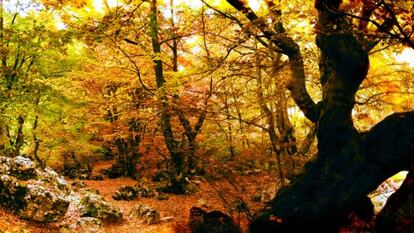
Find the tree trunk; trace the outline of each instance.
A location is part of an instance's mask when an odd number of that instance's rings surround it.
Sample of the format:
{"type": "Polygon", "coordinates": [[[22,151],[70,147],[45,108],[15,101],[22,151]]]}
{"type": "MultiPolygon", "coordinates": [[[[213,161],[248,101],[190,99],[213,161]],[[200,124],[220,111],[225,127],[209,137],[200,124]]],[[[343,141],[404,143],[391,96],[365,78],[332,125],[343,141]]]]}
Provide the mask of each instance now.
{"type": "Polygon", "coordinates": [[[136,142],[131,138],[123,139],[120,138],[115,140],[116,147],[118,152],[117,155],[116,160],[111,169],[111,177],[114,178],[118,177],[123,176],[134,178],[138,178],[138,171],[136,170],[136,166],[138,162],[140,157],[138,151],[139,142],[136,142]]]}
{"type": "Polygon", "coordinates": [[[22,115],[20,115],[17,120],[18,122],[16,137],[12,145],[13,145],[13,149],[12,156],[15,157],[19,156],[20,154],[21,149],[24,144],[24,137],[23,130],[25,119],[22,115]]]}
{"type": "MultiPolygon", "coordinates": [[[[292,74],[289,87],[295,101],[307,117],[317,125],[318,153],[316,161],[311,164],[303,175],[290,186],[281,190],[271,202],[269,207],[255,217],[250,227],[251,232],[257,233],[268,232],[324,232],[328,233],[337,232],[351,211],[363,212],[361,203],[368,200],[365,196],[374,190],[385,180],[397,172],[410,169],[413,162],[414,144],[414,112],[396,113],[386,118],[366,133],[360,133],[355,129],[352,119],[352,111],[355,101],[355,94],[359,86],[366,76],[369,64],[368,52],[352,34],[352,27],[342,14],[338,13],[341,1],[325,0],[317,0],[315,6],[318,11],[317,44],[321,52],[320,61],[320,75],[323,92],[322,101],[317,105],[313,103],[304,87],[304,78],[303,61],[297,44],[285,34],[272,31],[242,2],[238,0],[227,1],[242,13],[288,56],[292,74]]],[[[390,209],[402,209],[401,201],[395,205],[390,205],[390,209]]],[[[412,189],[408,192],[402,190],[400,196],[413,195],[412,189]]],[[[412,221],[412,207],[407,213],[412,221]]],[[[400,221],[395,214],[393,218],[394,222],[400,221]]],[[[391,220],[387,224],[396,229],[391,220]]],[[[410,198],[405,198],[406,203],[412,203],[410,198]]],[[[408,179],[403,187],[411,185],[408,179]]],[[[384,210],[383,216],[391,211],[384,210]]],[[[362,206],[372,206],[370,203],[362,206]]]]}
{"type": "MultiPolygon", "coordinates": [[[[37,136],[37,132],[36,131],[38,124],[39,117],[40,116],[36,115],[32,130],[33,130],[33,141],[34,143],[33,156],[35,160],[38,164],[40,168],[44,169],[46,166],[46,161],[40,158],[38,154],[38,152],[40,145],[40,140],[37,136]]],[[[38,101],[36,101],[36,106],[38,103],[38,101]]]]}
{"type": "Polygon", "coordinates": [[[263,89],[262,77],[262,73],[260,61],[260,57],[258,52],[256,52],[255,57],[256,68],[257,76],[256,74],[258,88],[257,89],[258,102],[262,112],[265,114],[267,127],[266,130],[268,133],[272,148],[276,156],[278,168],[279,177],[284,184],[285,177],[282,166],[281,161],[281,147],[280,138],[276,135],[275,115],[270,109],[267,105],[263,94],[264,90],[263,89]]]}
{"type": "Polygon", "coordinates": [[[171,122],[171,118],[169,110],[169,102],[165,88],[165,82],[162,61],[160,57],[161,51],[161,45],[159,41],[158,31],[157,10],[157,0],[152,0],[151,8],[150,27],[150,33],[152,41],[152,45],[154,54],[153,62],[154,64],[155,78],[158,91],[158,98],[160,105],[160,114],[161,128],[164,138],[166,146],[171,156],[171,169],[169,176],[169,183],[167,188],[174,193],[184,193],[186,184],[184,171],[185,155],[182,150],[180,150],[179,144],[174,138],[171,122]]]}
{"type": "Polygon", "coordinates": [[[226,139],[228,143],[228,148],[230,155],[230,159],[232,160],[236,158],[237,154],[236,150],[235,149],[233,131],[233,126],[231,120],[231,116],[229,102],[228,97],[225,93],[223,97],[224,99],[224,110],[226,117],[227,130],[223,128],[222,132],[223,131],[226,137],[226,139]]]}
{"type": "MultiPolygon", "coordinates": [[[[296,139],[294,135],[294,129],[289,119],[288,112],[288,99],[284,90],[286,84],[284,80],[279,78],[275,80],[276,90],[277,88],[275,103],[275,115],[276,125],[280,135],[280,153],[283,155],[293,155],[297,153],[297,148],[296,139]]],[[[275,53],[273,46],[270,46],[269,51],[271,55],[272,66],[271,71],[271,76],[274,78],[280,76],[278,73],[283,66],[280,65],[282,61],[281,60],[282,57],[280,53],[275,53]]],[[[279,20],[275,19],[280,30],[284,31],[283,26],[279,20]]],[[[277,16],[278,10],[271,15],[277,16]]],[[[272,9],[275,10],[276,8],[272,9]]]]}

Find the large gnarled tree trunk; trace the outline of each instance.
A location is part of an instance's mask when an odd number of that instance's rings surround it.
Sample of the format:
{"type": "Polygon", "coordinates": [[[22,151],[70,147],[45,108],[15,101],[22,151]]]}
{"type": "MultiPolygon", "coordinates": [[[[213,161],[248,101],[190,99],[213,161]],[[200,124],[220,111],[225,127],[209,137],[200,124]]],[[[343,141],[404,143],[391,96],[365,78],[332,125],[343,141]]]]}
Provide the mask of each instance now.
{"type": "MultiPolygon", "coordinates": [[[[317,44],[320,50],[320,79],[323,90],[322,102],[314,104],[305,88],[303,62],[298,45],[286,34],[270,30],[263,21],[239,0],[227,0],[230,4],[240,11],[275,44],[289,57],[292,78],[288,86],[296,103],[308,118],[317,125],[318,155],[316,160],[298,180],[289,187],[284,189],[272,200],[271,205],[254,219],[251,226],[251,232],[337,232],[349,212],[359,207],[361,201],[368,201],[366,195],[377,188],[379,184],[392,175],[402,170],[409,170],[413,161],[414,145],[414,112],[392,114],[367,132],[363,133],[358,132],[353,125],[352,112],[355,102],[355,94],[359,86],[366,76],[369,65],[368,53],[372,46],[366,46],[353,35],[352,27],[340,12],[339,7],[342,1],[334,0],[317,0],[315,6],[318,11],[317,44]]],[[[402,208],[401,202],[394,201],[394,205],[385,209],[381,215],[383,229],[388,225],[391,232],[396,232],[395,220],[399,215],[392,215],[388,209],[398,210],[402,208]]],[[[407,196],[407,192],[414,193],[409,183],[405,182],[405,191],[398,196],[407,196]]],[[[412,222],[414,210],[405,211],[412,222]]]]}

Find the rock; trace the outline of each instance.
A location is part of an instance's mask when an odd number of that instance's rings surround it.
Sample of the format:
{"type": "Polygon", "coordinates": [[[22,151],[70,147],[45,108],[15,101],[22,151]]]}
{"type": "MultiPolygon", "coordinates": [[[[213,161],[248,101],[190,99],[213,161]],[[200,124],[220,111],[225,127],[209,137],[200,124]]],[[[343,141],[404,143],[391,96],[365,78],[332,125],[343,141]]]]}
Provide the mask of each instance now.
{"type": "Polygon", "coordinates": [[[50,187],[41,181],[29,180],[27,185],[18,181],[16,178],[6,175],[2,175],[0,178],[0,196],[1,204],[10,207],[16,211],[19,215],[21,217],[28,220],[38,222],[52,222],[61,220],[65,214],[69,204],[65,197],[64,193],[60,190],[58,190],[52,186],[50,187]]]}
{"type": "Polygon", "coordinates": [[[203,181],[199,180],[193,180],[192,182],[196,184],[197,186],[201,186],[203,183],[203,181]]]}
{"type": "Polygon", "coordinates": [[[78,230],[79,228],[80,232],[90,233],[94,233],[103,232],[103,224],[101,220],[96,218],[88,217],[81,217],[77,222],[78,230]]]}
{"type": "Polygon", "coordinates": [[[70,188],[67,182],[63,177],[58,175],[55,171],[49,168],[46,168],[44,171],[36,170],[38,180],[44,181],[46,184],[51,185],[52,185],[58,189],[63,191],[67,193],[70,191],[70,188]]]}
{"type": "Polygon", "coordinates": [[[156,182],[160,182],[168,179],[169,175],[168,176],[167,172],[163,171],[159,171],[153,176],[152,181],[156,182]]]}
{"type": "Polygon", "coordinates": [[[10,168],[11,170],[10,163],[11,158],[5,157],[0,157],[0,174],[5,174],[5,175],[9,174],[10,168]]]}
{"type": "Polygon", "coordinates": [[[102,174],[98,174],[96,175],[92,175],[88,178],[92,180],[98,180],[96,181],[100,180],[104,180],[104,178],[102,174]]]}
{"type": "Polygon", "coordinates": [[[24,198],[27,192],[27,188],[26,185],[19,183],[17,179],[14,177],[7,175],[0,175],[0,205],[6,206],[13,209],[17,211],[18,210],[22,209],[25,205],[24,198]]]}
{"type": "Polygon", "coordinates": [[[26,158],[19,156],[15,158],[7,158],[1,157],[2,171],[11,175],[0,175],[0,204],[12,208],[21,217],[30,221],[41,222],[53,222],[61,220],[64,216],[70,203],[65,199],[65,194],[62,190],[67,190],[67,183],[63,180],[59,180],[58,175],[50,170],[47,172],[36,170],[33,162],[26,158]],[[30,179],[26,181],[29,177],[38,179],[30,179]],[[18,178],[25,180],[23,181],[19,180],[18,178]],[[9,167],[6,172],[6,167],[9,167]]]}
{"type": "Polygon", "coordinates": [[[190,208],[190,226],[192,233],[241,233],[241,229],[233,220],[230,216],[219,211],[215,211],[207,212],[201,208],[195,207],[190,208]]]}
{"type": "Polygon", "coordinates": [[[44,223],[50,222],[54,222],[62,220],[67,210],[69,205],[69,201],[65,197],[65,193],[58,189],[53,187],[48,187],[45,183],[41,181],[37,181],[27,185],[27,190],[26,194],[24,198],[25,206],[19,212],[19,216],[27,220],[44,223]]]}
{"type": "Polygon", "coordinates": [[[118,200],[133,200],[137,198],[139,194],[135,187],[129,186],[122,186],[112,195],[113,199],[118,200]]]}
{"type": "Polygon", "coordinates": [[[14,158],[11,158],[8,162],[8,163],[10,167],[9,174],[16,177],[20,179],[27,180],[36,177],[36,166],[34,162],[32,162],[29,158],[21,157],[23,156],[18,156],[14,158]]]}
{"type": "Polygon", "coordinates": [[[86,186],[83,182],[73,185],[75,188],[70,187],[65,179],[50,168],[42,170],[36,168],[34,163],[27,158],[20,156],[13,158],[4,157],[0,156],[0,206],[5,206],[10,208],[22,218],[36,222],[44,223],[60,221],[62,226],[76,226],[81,227],[78,232],[102,232],[98,221],[102,220],[109,221],[117,221],[122,219],[122,213],[116,208],[111,205],[95,192],[84,188],[86,186]],[[98,218],[101,220],[94,220],[90,218],[98,218]]]}
{"type": "Polygon", "coordinates": [[[76,180],[71,183],[71,187],[75,190],[77,190],[82,189],[87,187],[87,186],[83,181],[79,180],[76,180]]]}
{"type": "Polygon", "coordinates": [[[109,178],[114,179],[123,176],[123,169],[117,165],[115,164],[108,168],[107,168],[99,170],[99,174],[100,173],[103,175],[108,177],[109,178]]]}
{"type": "Polygon", "coordinates": [[[152,197],[156,196],[156,192],[153,192],[155,191],[149,188],[145,185],[141,184],[137,184],[134,186],[137,191],[139,195],[139,196],[144,197],[152,197]]]}
{"type": "Polygon", "coordinates": [[[104,221],[109,221],[113,222],[120,221],[123,217],[122,213],[119,209],[119,208],[113,206],[104,200],[103,197],[96,194],[90,193],[86,193],[82,198],[79,204],[82,210],[81,213],[81,217],[93,217],[98,218],[104,221]]]}
{"type": "Polygon", "coordinates": [[[139,219],[143,222],[147,224],[157,224],[161,222],[161,220],[159,212],[155,209],[151,207],[139,204],[138,204],[132,209],[128,215],[130,218],[134,218],[134,217],[139,219]]]}
{"type": "Polygon", "coordinates": [[[103,233],[104,231],[103,223],[100,219],[89,217],[81,217],[76,219],[73,223],[69,224],[70,223],[63,223],[61,226],[62,232],[66,232],[70,233],[72,232],[93,233],[103,233]]]}
{"type": "Polygon", "coordinates": [[[153,197],[157,195],[157,192],[142,184],[137,184],[133,186],[122,186],[114,193],[112,197],[116,200],[133,200],[139,197],[153,197]]]}
{"type": "Polygon", "coordinates": [[[185,193],[187,194],[191,194],[196,193],[199,189],[199,187],[194,183],[189,183],[186,187],[185,193]]]}

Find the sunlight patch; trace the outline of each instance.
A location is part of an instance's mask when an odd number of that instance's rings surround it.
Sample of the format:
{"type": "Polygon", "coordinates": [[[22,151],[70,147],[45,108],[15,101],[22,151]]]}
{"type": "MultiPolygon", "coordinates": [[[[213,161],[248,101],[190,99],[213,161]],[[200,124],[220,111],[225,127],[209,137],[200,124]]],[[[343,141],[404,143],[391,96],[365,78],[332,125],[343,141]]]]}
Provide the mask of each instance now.
{"type": "Polygon", "coordinates": [[[93,3],[92,4],[94,8],[97,12],[103,13],[103,4],[102,0],[93,0],[93,3]]]}
{"type": "Polygon", "coordinates": [[[400,54],[396,54],[395,57],[398,62],[407,63],[412,67],[414,67],[414,49],[408,48],[404,48],[402,52],[400,54]]]}
{"type": "Polygon", "coordinates": [[[374,191],[370,194],[368,195],[371,199],[374,205],[375,210],[374,208],[375,213],[377,213],[383,208],[387,201],[390,196],[397,190],[398,190],[401,185],[406,177],[408,173],[407,171],[402,171],[389,178],[385,181],[374,191]]]}
{"type": "Polygon", "coordinates": [[[249,0],[248,2],[248,6],[254,11],[258,11],[261,7],[261,5],[259,1],[257,0],[249,0]]]}
{"type": "Polygon", "coordinates": [[[54,15],[54,17],[55,27],[59,30],[65,30],[67,29],[67,25],[63,22],[60,16],[56,15],[54,15]]]}

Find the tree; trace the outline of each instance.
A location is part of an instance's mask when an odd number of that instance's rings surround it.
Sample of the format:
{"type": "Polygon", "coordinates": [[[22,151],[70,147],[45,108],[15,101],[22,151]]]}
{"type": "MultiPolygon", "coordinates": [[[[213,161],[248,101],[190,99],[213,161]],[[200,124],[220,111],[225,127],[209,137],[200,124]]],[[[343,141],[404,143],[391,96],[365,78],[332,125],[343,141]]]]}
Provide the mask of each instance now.
{"type": "MultiPolygon", "coordinates": [[[[186,95],[195,84],[186,72],[179,72],[179,65],[190,62],[178,55],[185,50],[180,39],[198,33],[188,25],[180,25],[181,21],[175,22],[175,14],[181,17],[188,16],[179,12],[174,12],[174,5],[172,0],[170,4],[171,19],[159,14],[160,9],[165,9],[167,4],[154,2],[138,1],[136,2],[125,2],[114,8],[109,10],[103,15],[91,17],[88,13],[79,13],[80,18],[85,18],[81,25],[68,21],[67,23],[80,31],[86,32],[81,37],[93,47],[109,51],[115,55],[116,65],[120,70],[124,69],[129,74],[133,71],[134,78],[139,82],[139,90],[149,97],[156,97],[157,101],[151,103],[151,108],[160,121],[159,125],[153,125],[148,122],[139,122],[146,126],[151,125],[152,130],[159,131],[164,139],[166,149],[171,158],[168,163],[168,188],[173,192],[184,193],[187,176],[195,170],[195,155],[197,147],[197,138],[205,121],[207,113],[206,107],[210,97],[213,83],[211,78],[207,88],[202,87],[198,91],[199,101],[191,95],[186,95]],[[179,27],[187,27],[188,31],[179,27]],[[154,66],[150,67],[151,61],[154,66]]],[[[117,104],[107,107],[110,113],[109,122],[120,124],[120,119],[125,119],[132,114],[117,104]]],[[[117,135],[121,138],[114,138],[115,144],[124,146],[116,146],[118,152],[117,163],[119,158],[124,158],[125,144],[127,131],[118,131],[117,135]]],[[[122,93],[122,88],[109,84],[119,82],[113,78],[105,78],[110,82],[107,86],[108,90],[114,89],[112,94],[113,98],[122,93]]],[[[137,159],[122,159],[121,164],[129,164],[128,167],[135,167],[130,163],[137,159]]],[[[146,101],[144,97],[133,101],[130,105],[136,105],[146,101]]],[[[137,151],[140,143],[134,143],[127,151],[137,151]]],[[[139,114],[142,109],[137,109],[132,112],[139,114]]],[[[122,170],[126,167],[114,165],[122,170]]],[[[203,72],[195,75],[200,76],[207,72],[203,72]]],[[[123,74],[117,74],[116,79],[123,74]]],[[[190,18],[195,16],[188,14],[190,18]]],[[[125,81],[122,85],[127,85],[125,81]]],[[[126,140],[131,142],[136,140],[126,140]]]]}
{"type": "MultiPolygon", "coordinates": [[[[317,104],[310,98],[305,86],[305,76],[303,60],[298,44],[286,33],[273,30],[247,6],[241,0],[227,0],[232,6],[247,17],[263,36],[276,45],[279,52],[288,56],[291,73],[291,79],[288,86],[295,101],[307,118],[317,125],[318,152],[317,158],[297,181],[279,193],[271,203],[271,208],[264,211],[253,220],[250,232],[302,232],[302,230],[320,232],[336,232],[349,212],[358,207],[359,203],[384,180],[401,170],[411,170],[413,147],[411,143],[414,139],[414,112],[397,113],[390,115],[367,132],[358,132],[353,123],[352,112],[355,102],[355,95],[361,83],[366,77],[369,66],[368,52],[378,43],[378,39],[371,39],[363,36],[363,30],[355,32],[352,23],[340,8],[342,1],[315,0],[315,7],[318,12],[318,21],[316,27],[316,42],[320,51],[319,71],[323,94],[322,101],[317,104]]],[[[382,23],[388,31],[395,27],[400,27],[394,19],[389,23],[385,18],[382,23]]],[[[412,42],[412,38],[404,36],[396,38],[408,45],[412,42]]],[[[378,5],[388,6],[392,10],[391,5],[384,1],[378,1],[378,5]]],[[[367,24],[361,21],[358,29],[367,29],[367,24]]],[[[357,1],[364,6],[372,1],[357,1]]],[[[397,10],[389,14],[397,14],[397,10]]],[[[400,33],[406,33],[403,28],[400,33]]]]}
{"type": "MultiPolygon", "coordinates": [[[[159,34],[157,2],[156,0],[152,0],[150,20],[150,33],[153,51],[154,55],[153,59],[156,85],[158,92],[158,98],[160,106],[160,114],[161,128],[164,138],[166,146],[171,156],[171,163],[168,180],[169,179],[167,187],[170,192],[178,193],[182,193],[186,192],[187,177],[190,173],[190,169],[194,168],[194,158],[196,146],[195,141],[198,134],[206,118],[207,112],[206,110],[201,112],[194,126],[191,126],[191,123],[183,111],[178,108],[174,108],[180,123],[184,130],[184,135],[186,139],[188,150],[185,150],[181,142],[174,137],[173,127],[171,125],[171,119],[170,106],[172,103],[178,105],[179,103],[179,94],[173,94],[172,100],[169,100],[166,90],[166,82],[164,74],[163,62],[161,58],[161,44],[159,38],[159,34]]],[[[168,45],[172,50],[173,58],[172,56],[173,64],[172,72],[178,72],[178,55],[176,35],[172,35],[172,45],[168,45]]],[[[212,84],[210,84],[210,90],[206,98],[206,103],[211,95],[212,84]]],[[[173,30],[175,26],[174,19],[174,14],[172,14],[171,23],[173,30]]],[[[173,6],[173,1],[171,1],[171,10],[173,6]]]]}
{"type": "MultiPolygon", "coordinates": [[[[25,3],[4,1],[5,5],[0,1],[0,32],[1,60],[0,82],[1,90],[0,99],[1,103],[0,112],[0,136],[1,152],[14,157],[26,152],[40,163],[44,163],[38,154],[43,136],[38,135],[39,128],[43,128],[44,122],[48,123],[45,116],[54,114],[42,114],[59,100],[68,103],[66,96],[58,91],[54,83],[58,79],[65,76],[76,63],[69,45],[71,38],[68,32],[58,30],[54,25],[52,12],[36,9],[37,5],[30,2],[25,3]]],[[[61,107],[58,111],[63,111],[61,107]]]]}

